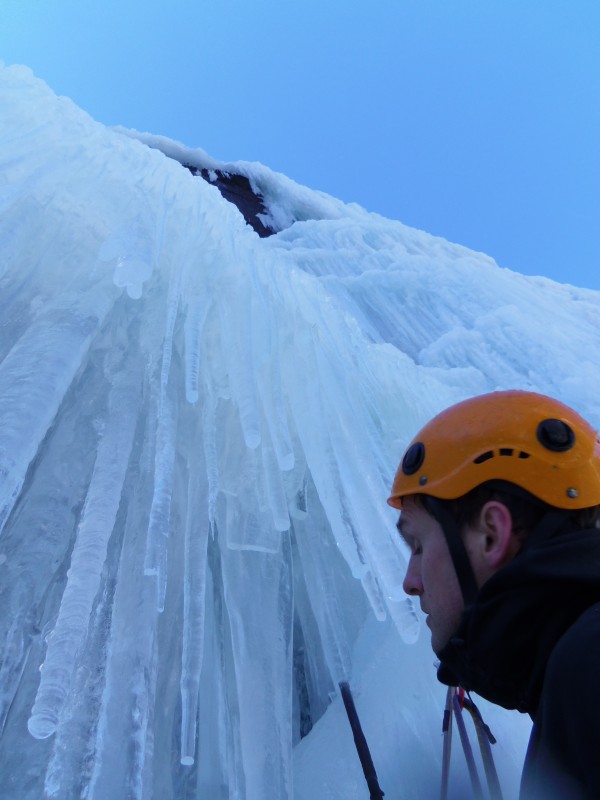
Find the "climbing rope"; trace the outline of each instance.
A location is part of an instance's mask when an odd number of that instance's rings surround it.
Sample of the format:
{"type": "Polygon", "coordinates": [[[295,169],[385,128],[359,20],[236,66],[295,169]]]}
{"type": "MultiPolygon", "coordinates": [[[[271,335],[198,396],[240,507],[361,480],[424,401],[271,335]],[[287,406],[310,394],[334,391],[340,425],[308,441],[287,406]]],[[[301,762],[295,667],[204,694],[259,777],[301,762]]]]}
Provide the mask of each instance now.
{"type": "Polygon", "coordinates": [[[447,800],[449,783],[450,761],[452,738],[452,720],[455,719],[466,760],[473,790],[473,794],[476,800],[485,800],[484,795],[473,752],[463,717],[463,710],[467,710],[472,718],[481,752],[481,756],[484,767],[490,800],[503,800],[501,789],[492,754],[491,747],[496,741],[470,696],[465,697],[464,689],[450,686],[447,693],[442,726],[443,740],[442,773],[440,800],[447,800]]]}

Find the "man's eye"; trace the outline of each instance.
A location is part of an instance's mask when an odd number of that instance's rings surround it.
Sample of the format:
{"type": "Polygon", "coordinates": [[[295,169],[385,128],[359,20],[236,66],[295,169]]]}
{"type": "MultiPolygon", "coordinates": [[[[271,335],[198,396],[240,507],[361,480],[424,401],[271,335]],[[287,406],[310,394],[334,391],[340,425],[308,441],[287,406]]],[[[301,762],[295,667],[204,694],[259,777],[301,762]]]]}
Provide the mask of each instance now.
{"type": "Polygon", "coordinates": [[[411,548],[413,556],[414,555],[420,555],[422,552],[422,548],[420,543],[414,542],[413,543],[411,548]]]}

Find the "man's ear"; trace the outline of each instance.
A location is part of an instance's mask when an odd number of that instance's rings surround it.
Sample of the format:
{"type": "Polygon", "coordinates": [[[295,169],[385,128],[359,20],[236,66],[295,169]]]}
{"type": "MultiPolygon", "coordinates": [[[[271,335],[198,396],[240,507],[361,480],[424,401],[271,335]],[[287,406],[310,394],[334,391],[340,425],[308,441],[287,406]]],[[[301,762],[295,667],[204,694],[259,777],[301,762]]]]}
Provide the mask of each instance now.
{"type": "Polygon", "coordinates": [[[514,532],[512,517],[509,510],[505,504],[499,501],[491,500],[482,507],[477,526],[479,535],[478,542],[479,556],[491,572],[499,569],[511,560],[516,554],[520,548],[520,543],[514,532]]]}

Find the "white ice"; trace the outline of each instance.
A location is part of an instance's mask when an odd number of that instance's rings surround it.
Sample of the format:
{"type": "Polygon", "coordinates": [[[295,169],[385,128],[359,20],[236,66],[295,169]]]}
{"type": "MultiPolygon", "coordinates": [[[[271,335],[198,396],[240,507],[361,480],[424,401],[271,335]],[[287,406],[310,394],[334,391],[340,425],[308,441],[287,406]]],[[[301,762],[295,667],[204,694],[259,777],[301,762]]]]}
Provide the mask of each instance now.
{"type": "MultiPolygon", "coordinates": [[[[476,393],[501,388],[529,388],[557,395],[600,425],[600,294],[501,269],[490,258],[312,191],[255,163],[224,164],[163,138],[103,127],[19,66],[0,69],[0,786],[6,800],[57,798],[109,799],[358,800],[368,795],[336,685],[349,679],[383,788],[389,800],[429,800],[438,793],[444,688],[438,685],[427,635],[418,636],[419,616],[401,591],[405,554],[394,535],[395,514],[384,503],[400,454],[418,427],[444,406],[476,393]],[[278,234],[261,240],[214,186],[184,170],[179,162],[245,174],[262,195],[278,234]]],[[[529,727],[525,718],[481,704],[498,741],[496,757],[507,797],[515,795],[529,727]]],[[[465,770],[457,755],[452,772],[454,797],[462,797],[465,770]]]]}

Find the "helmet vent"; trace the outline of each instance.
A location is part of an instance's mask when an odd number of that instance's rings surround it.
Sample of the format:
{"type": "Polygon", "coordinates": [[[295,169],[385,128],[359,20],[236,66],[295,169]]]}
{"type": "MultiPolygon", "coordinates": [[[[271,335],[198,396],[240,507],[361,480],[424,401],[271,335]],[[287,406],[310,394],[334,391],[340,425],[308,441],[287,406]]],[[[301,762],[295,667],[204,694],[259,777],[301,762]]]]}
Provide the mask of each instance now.
{"type": "Polygon", "coordinates": [[[556,452],[564,452],[572,448],[575,442],[575,435],[571,427],[561,420],[550,418],[542,421],[538,426],[537,433],[537,437],[539,441],[546,449],[556,452]]]}
{"type": "Polygon", "coordinates": [[[425,445],[421,442],[416,442],[411,445],[404,455],[402,462],[402,470],[405,475],[409,476],[414,474],[422,466],[425,456],[425,445]]]}
{"type": "Polygon", "coordinates": [[[527,459],[531,455],[523,451],[518,451],[518,456],[513,448],[500,448],[496,453],[491,450],[483,453],[474,459],[473,463],[477,464],[481,464],[497,456],[511,457],[517,455],[518,459],[527,459]]]}

